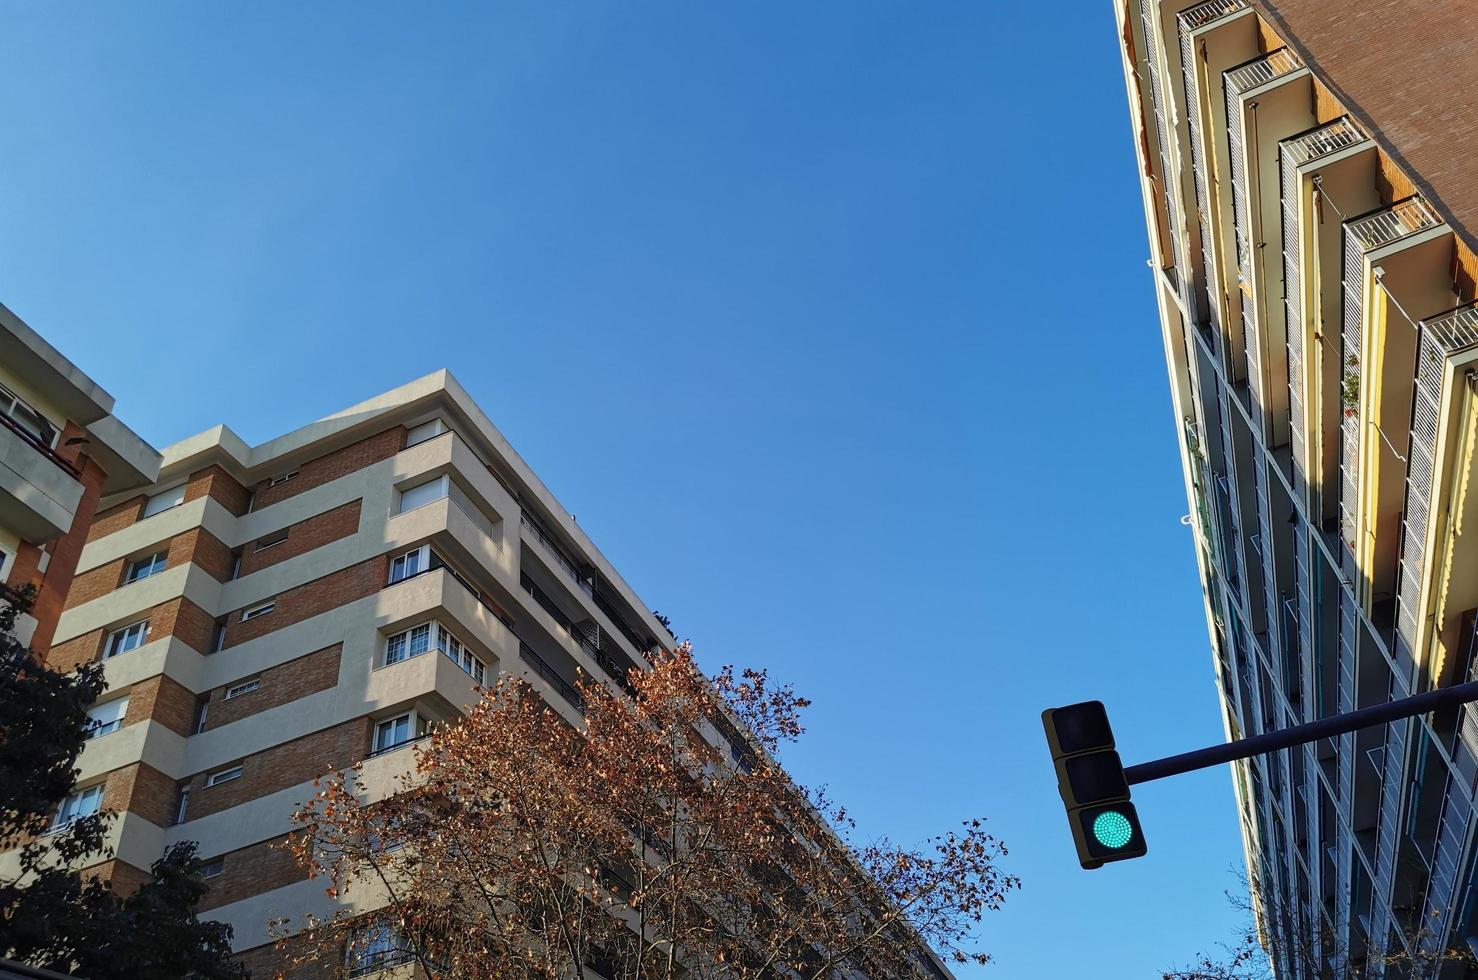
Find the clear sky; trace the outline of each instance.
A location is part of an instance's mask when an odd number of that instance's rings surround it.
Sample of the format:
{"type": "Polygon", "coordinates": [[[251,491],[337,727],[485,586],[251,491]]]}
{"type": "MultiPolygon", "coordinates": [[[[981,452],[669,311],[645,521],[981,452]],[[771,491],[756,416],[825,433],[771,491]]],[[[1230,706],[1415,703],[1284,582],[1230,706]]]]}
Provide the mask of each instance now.
{"type": "Polygon", "coordinates": [[[258,442],[435,369],[449,366],[644,598],[670,617],[706,662],[765,666],[815,700],[808,735],[785,758],[803,780],[827,783],[870,832],[911,840],[985,814],[1026,884],[983,929],[997,963],[962,977],[1144,979],[1227,936],[1236,918],[1222,895],[1241,856],[1229,776],[1219,769],[1137,790],[1151,855],[1091,873],[1078,870],[1039,724],[1041,708],[1099,696],[1108,704],[1127,763],[1221,739],[1151,282],[1110,2],[351,4],[37,4],[0,0],[0,298],[117,397],[120,416],[158,446],[222,422],[258,442]]]}

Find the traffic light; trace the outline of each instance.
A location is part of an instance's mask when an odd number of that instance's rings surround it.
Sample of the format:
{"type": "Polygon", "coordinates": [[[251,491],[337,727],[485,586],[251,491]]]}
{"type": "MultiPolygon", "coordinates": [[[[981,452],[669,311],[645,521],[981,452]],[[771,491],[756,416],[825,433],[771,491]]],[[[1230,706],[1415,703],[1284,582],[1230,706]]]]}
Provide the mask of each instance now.
{"type": "Polygon", "coordinates": [[[1059,789],[1067,811],[1081,866],[1093,870],[1108,862],[1143,856],[1148,850],[1130,794],[1104,706],[1097,700],[1043,711],[1042,720],[1057,772],[1059,789]]]}

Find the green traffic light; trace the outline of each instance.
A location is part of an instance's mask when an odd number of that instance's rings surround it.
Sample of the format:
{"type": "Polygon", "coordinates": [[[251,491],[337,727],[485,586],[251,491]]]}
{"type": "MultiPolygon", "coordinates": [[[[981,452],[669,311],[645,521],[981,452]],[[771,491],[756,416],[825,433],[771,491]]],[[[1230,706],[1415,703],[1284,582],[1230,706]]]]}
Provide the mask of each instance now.
{"type": "Polygon", "coordinates": [[[1116,810],[1107,810],[1095,816],[1092,826],[1092,832],[1098,843],[1107,848],[1118,849],[1127,846],[1134,837],[1133,827],[1129,819],[1116,810]]]}

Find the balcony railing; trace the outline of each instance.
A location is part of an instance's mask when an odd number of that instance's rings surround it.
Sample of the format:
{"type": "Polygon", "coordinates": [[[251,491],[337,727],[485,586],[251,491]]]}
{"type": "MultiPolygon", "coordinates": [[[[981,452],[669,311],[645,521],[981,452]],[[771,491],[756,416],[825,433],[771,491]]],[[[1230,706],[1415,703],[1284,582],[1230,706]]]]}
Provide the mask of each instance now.
{"type": "Polygon", "coordinates": [[[1282,141],[1282,145],[1293,165],[1298,166],[1323,156],[1362,142],[1366,137],[1350,117],[1344,116],[1337,120],[1305,134],[1282,141]]]}
{"type": "Polygon", "coordinates": [[[1238,93],[1244,93],[1255,87],[1268,83],[1301,67],[1302,63],[1291,49],[1285,47],[1277,50],[1252,62],[1226,72],[1226,85],[1238,93]]]}
{"type": "Polygon", "coordinates": [[[25,428],[0,411],[0,424],[14,432],[44,457],[75,479],[80,479],[80,471],[75,465],[62,457],[50,446],[38,439],[36,435],[25,428]]]}
{"type": "Polygon", "coordinates": [[[528,529],[543,548],[553,558],[556,567],[588,595],[593,594],[593,587],[586,576],[582,575],[573,561],[567,557],[556,541],[535,521],[525,512],[521,512],[520,519],[523,526],[528,529]]]}
{"type": "Polygon", "coordinates": [[[586,712],[583,698],[578,689],[564,679],[526,643],[520,640],[520,656],[543,680],[551,686],[582,715],[586,712]]]}
{"type": "Polygon", "coordinates": [[[1421,197],[1411,197],[1383,210],[1350,221],[1346,226],[1348,234],[1361,246],[1363,251],[1368,251],[1437,225],[1441,220],[1421,197]]]}
{"type": "Polygon", "coordinates": [[[596,662],[607,675],[629,693],[635,693],[626,673],[614,658],[604,650],[584,631],[574,624],[543,590],[524,575],[521,584],[524,590],[556,623],[561,629],[596,662]]]}
{"type": "Polygon", "coordinates": [[[1180,13],[1178,18],[1186,31],[1196,30],[1224,17],[1245,9],[1248,5],[1248,0],[1207,0],[1180,13]]]}

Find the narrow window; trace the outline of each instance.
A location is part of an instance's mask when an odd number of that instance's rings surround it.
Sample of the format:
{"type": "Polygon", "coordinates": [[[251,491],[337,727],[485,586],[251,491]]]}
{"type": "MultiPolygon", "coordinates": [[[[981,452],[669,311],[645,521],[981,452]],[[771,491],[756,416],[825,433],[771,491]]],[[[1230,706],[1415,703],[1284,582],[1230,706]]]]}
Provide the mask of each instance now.
{"type": "Polygon", "coordinates": [[[200,872],[202,877],[207,879],[219,876],[224,873],[225,861],[224,856],[220,856],[203,862],[200,867],[200,872]]]}
{"type": "Polygon", "coordinates": [[[398,512],[403,513],[419,508],[447,496],[447,478],[442,476],[401,491],[398,512]]]}
{"type": "Polygon", "coordinates": [[[259,538],[255,544],[254,550],[259,552],[286,541],[289,533],[287,527],[259,538]]]}
{"type": "Polygon", "coordinates": [[[63,800],[53,821],[52,830],[59,830],[70,825],[80,819],[93,815],[99,810],[105,788],[101,783],[73,793],[63,800]]]}
{"type": "Polygon", "coordinates": [[[126,696],[95,705],[87,711],[88,719],[86,733],[88,739],[95,739],[111,733],[121,728],[128,708],[129,698],[126,696]]]}
{"type": "Polygon", "coordinates": [[[187,819],[190,789],[188,784],[181,784],[179,792],[179,798],[174,821],[175,825],[183,824],[187,819]]]}
{"type": "Polygon", "coordinates": [[[132,561],[125,577],[125,583],[131,583],[149,577],[162,571],[166,568],[167,551],[161,551],[152,555],[132,561]]]}
{"type": "Polygon", "coordinates": [[[438,418],[415,426],[408,430],[406,442],[406,449],[429,440],[447,431],[443,421],[438,418]]]}
{"type": "Polygon", "coordinates": [[[207,777],[206,786],[209,787],[239,778],[243,773],[243,768],[240,764],[226,769],[212,773],[207,777]]]}
{"type": "Polygon", "coordinates": [[[393,584],[416,575],[427,568],[427,553],[429,549],[425,545],[392,559],[389,582],[393,584]]]}
{"type": "Polygon", "coordinates": [[[275,610],[275,600],[270,600],[244,610],[241,615],[241,621],[245,621],[265,615],[275,610]]]}
{"type": "Polygon", "coordinates": [[[225,645],[227,622],[225,618],[216,620],[214,627],[211,644],[211,648],[209,652],[216,653],[223,649],[225,645]]]}
{"type": "Polygon", "coordinates": [[[192,734],[199,734],[205,730],[209,701],[209,696],[203,696],[197,699],[195,712],[195,716],[192,727],[192,734]]]}
{"type": "Polygon", "coordinates": [[[300,473],[297,469],[271,478],[268,485],[274,487],[284,483],[294,478],[300,473]]]}
{"type": "Polygon", "coordinates": [[[164,511],[183,504],[185,495],[185,484],[180,485],[160,492],[148,497],[140,519],[148,518],[164,511]]]}
{"type": "Polygon", "coordinates": [[[147,634],[148,622],[142,621],[115,631],[110,635],[104,650],[104,659],[108,659],[139,647],[145,640],[147,634]]]}
{"type": "Polygon", "coordinates": [[[222,700],[228,700],[255,691],[261,687],[260,678],[252,678],[252,679],[240,682],[227,688],[222,700]]]}

